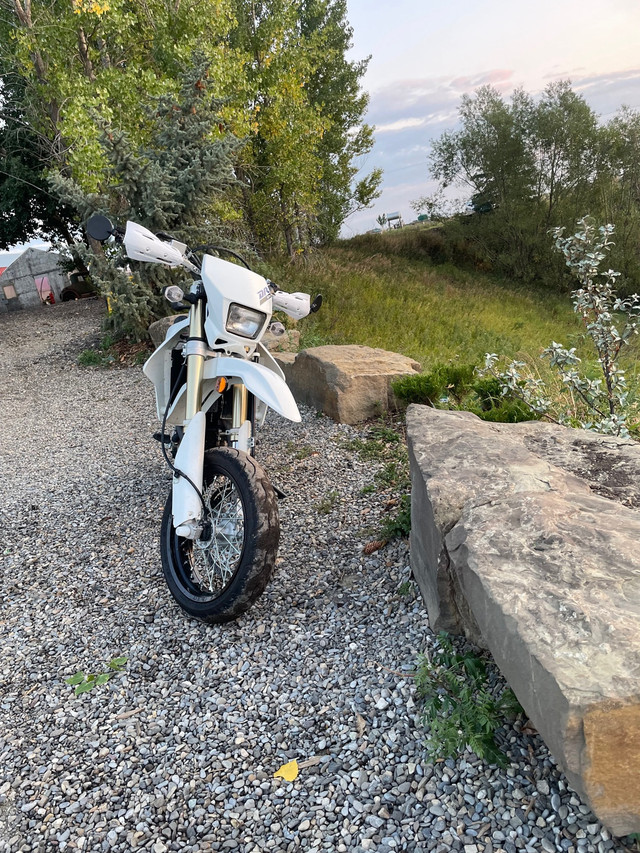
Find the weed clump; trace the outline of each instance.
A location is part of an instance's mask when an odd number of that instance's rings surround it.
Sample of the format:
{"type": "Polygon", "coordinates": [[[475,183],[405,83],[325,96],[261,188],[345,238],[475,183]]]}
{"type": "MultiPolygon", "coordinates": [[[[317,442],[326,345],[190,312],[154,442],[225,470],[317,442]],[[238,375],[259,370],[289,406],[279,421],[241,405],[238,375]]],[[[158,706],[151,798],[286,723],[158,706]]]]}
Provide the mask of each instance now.
{"type": "Polygon", "coordinates": [[[439,633],[429,655],[420,656],[416,677],[416,690],[421,709],[421,720],[430,731],[426,747],[429,760],[453,757],[468,747],[487,762],[505,767],[508,757],[498,746],[495,735],[509,717],[515,718],[522,710],[512,690],[508,687],[501,690],[495,677],[496,671],[479,655],[469,650],[457,650],[451,638],[445,633],[439,633]]]}
{"type": "Polygon", "coordinates": [[[368,427],[363,437],[358,437],[341,442],[343,448],[357,454],[361,460],[377,463],[381,466],[374,474],[374,482],[363,487],[361,494],[366,495],[378,492],[382,495],[391,493],[393,497],[387,504],[387,508],[396,507],[395,513],[385,516],[375,532],[379,540],[389,541],[398,538],[409,537],[411,526],[410,494],[411,484],[407,449],[404,440],[403,426],[379,419],[368,427]]]}

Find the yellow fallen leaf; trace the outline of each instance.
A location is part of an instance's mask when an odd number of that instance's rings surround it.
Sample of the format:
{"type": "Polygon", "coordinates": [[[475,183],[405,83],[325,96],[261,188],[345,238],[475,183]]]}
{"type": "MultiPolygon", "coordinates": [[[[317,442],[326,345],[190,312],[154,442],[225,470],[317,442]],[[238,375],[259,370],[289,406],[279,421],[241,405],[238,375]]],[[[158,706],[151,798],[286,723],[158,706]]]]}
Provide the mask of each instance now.
{"type": "Polygon", "coordinates": [[[298,777],[299,770],[297,761],[295,759],[281,766],[274,774],[274,778],[280,777],[289,782],[293,781],[298,777]]]}

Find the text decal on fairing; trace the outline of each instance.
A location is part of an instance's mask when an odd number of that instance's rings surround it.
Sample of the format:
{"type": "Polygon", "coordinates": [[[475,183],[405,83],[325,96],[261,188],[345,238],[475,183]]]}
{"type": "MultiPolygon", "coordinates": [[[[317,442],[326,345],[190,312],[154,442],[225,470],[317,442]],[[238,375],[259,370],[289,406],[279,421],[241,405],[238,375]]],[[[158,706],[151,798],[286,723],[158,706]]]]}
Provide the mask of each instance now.
{"type": "Polygon", "coordinates": [[[259,298],[261,304],[269,298],[270,298],[272,294],[268,285],[260,290],[258,294],[259,298]]]}

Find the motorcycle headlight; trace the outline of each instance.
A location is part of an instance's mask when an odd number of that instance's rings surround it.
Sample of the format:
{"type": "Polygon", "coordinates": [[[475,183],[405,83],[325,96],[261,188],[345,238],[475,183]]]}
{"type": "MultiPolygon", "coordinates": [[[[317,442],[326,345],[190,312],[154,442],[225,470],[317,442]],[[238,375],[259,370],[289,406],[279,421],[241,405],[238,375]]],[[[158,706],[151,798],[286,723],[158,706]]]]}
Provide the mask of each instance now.
{"type": "Polygon", "coordinates": [[[266,320],[266,314],[262,312],[234,303],[230,305],[226,323],[226,330],[233,334],[252,339],[256,338],[260,332],[266,320]]]}

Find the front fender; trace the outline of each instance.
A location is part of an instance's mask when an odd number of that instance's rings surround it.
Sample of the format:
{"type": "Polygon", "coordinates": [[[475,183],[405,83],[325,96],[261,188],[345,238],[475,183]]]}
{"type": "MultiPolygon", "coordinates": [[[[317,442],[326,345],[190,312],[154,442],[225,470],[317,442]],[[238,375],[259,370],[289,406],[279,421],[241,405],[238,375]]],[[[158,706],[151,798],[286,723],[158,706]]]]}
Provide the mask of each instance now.
{"type": "Polygon", "coordinates": [[[214,379],[220,377],[225,377],[232,381],[234,377],[239,379],[253,395],[284,417],[295,422],[301,422],[301,417],[296,402],[286,382],[272,370],[255,362],[246,361],[236,358],[222,356],[208,360],[204,366],[204,379],[214,379]]]}

